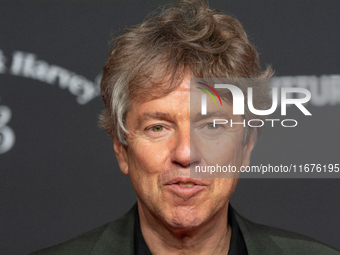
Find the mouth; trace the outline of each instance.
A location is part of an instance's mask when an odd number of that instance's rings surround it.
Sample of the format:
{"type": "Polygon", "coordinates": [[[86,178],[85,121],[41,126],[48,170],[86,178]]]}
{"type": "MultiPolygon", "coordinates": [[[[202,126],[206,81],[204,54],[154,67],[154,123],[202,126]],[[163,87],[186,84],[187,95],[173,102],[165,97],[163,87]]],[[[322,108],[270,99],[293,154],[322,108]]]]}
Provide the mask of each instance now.
{"type": "Polygon", "coordinates": [[[174,193],[178,196],[185,197],[190,197],[196,194],[204,189],[207,185],[201,181],[197,179],[179,177],[177,178],[171,179],[170,181],[166,183],[166,187],[170,188],[170,191],[174,193]]]}
{"type": "Polygon", "coordinates": [[[196,185],[201,186],[207,186],[201,179],[182,177],[176,177],[167,182],[166,185],[174,185],[174,184],[178,185],[182,187],[191,187],[196,185]]]}
{"type": "Polygon", "coordinates": [[[175,183],[182,187],[191,187],[195,185],[193,182],[186,182],[188,183],[178,182],[180,183],[175,183]]]}

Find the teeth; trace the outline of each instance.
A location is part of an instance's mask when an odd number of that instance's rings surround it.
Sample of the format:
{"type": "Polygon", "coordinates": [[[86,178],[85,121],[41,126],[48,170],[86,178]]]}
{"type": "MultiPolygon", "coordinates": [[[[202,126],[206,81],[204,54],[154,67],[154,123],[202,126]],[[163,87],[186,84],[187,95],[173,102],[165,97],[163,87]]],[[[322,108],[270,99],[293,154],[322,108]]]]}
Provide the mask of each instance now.
{"type": "Polygon", "coordinates": [[[191,187],[195,185],[195,184],[191,182],[185,183],[179,182],[181,183],[178,183],[179,186],[184,187],[191,187]]]}

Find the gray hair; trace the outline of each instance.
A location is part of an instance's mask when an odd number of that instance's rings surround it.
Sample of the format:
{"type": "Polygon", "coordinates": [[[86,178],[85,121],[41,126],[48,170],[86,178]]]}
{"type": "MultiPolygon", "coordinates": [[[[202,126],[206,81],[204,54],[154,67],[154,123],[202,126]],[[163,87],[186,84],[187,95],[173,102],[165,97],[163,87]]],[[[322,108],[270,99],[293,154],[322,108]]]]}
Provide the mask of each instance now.
{"type": "MultiPolygon", "coordinates": [[[[262,72],[260,68],[258,54],[255,48],[248,39],[243,27],[236,19],[217,10],[211,10],[203,0],[182,0],[175,3],[172,7],[165,9],[159,14],[148,18],[140,25],[124,30],[119,37],[113,40],[110,55],[103,69],[103,77],[101,83],[101,92],[105,107],[100,117],[100,124],[114,139],[118,139],[121,144],[127,145],[126,138],[127,130],[125,126],[126,116],[132,101],[136,102],[167,95],[179,85],[186,71],[190,71],[193,77],[200,78],[269,78],[274,73],[269,66],[262,72]]],[[[271,104],[270,89],[268,84],[263,83],[256,86],[253,102],[256,109],[264,109],[271,104]]],[[[251,129],[247,127],[244,133],[243,145],[247,143],[250,137],[251,129]]],[[[247,120],[254,117],[246,105],[244,118],[247,120]]],[[[262,127],[252,128],[256,138],[261,133],[262,127]]],[[[263,119],[263,115],[256,118],[263,119]]],[[[245,96],[247,91],[243,91],[245,96]]]]}

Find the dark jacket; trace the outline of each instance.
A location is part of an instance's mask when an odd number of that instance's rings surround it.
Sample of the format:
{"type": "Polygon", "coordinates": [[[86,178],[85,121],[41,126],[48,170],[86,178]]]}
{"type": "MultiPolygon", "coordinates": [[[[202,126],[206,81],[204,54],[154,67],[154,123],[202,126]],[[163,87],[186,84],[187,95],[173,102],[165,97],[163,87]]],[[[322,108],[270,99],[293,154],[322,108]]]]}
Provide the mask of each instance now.
{"type": "MultiPolygon", "coordinates": [[[[89,255],[134,255],[134,230],[135,212],[137,209],[136,203],[129,212],[119,219],[88,232],[68,241],[56,245],[31,254],[32,255],[80,255],[84,254],[89,255]]],[[[234,211],[237,221],[245,241],[249,255],[291,255],[289,254],[301,255],[305,254],[311,255],[315,254],[322,255],[340,255],[340,252],[332,248],[306,236],[283,230],[254,223],[244,218],[234,211]]]]}

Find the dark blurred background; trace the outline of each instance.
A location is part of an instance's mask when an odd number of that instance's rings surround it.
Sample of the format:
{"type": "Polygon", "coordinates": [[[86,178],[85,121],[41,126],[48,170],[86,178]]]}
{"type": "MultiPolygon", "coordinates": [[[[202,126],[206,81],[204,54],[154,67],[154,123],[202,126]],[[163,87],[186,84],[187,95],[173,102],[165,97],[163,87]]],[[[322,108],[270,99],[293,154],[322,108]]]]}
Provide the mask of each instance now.
{"type": "MultiPolygon", "coordinates": [[[[109,41],[122,28],[139,23],[154,9],[168,1],[110,1],[106,0],[88,1],[35,0],[36,1],[1,1],[0,8],[0,216],[0,254],[25,254],[63,241],[115,219],[128,210],[136,200],[129,179],[120,172],[114,154],[110,137],[98,127],[98,115],[103,107],[98,88],[101,70],[107,58],[109,41]]],[[[239,19],[259,52],[262,65],[271,64],[279,77],[285,77],[293,83],[296,76],[305,76],[317,80],[324,75],[340,75],[339,32],[340,17],[338,13],[340,1],[295,0],[277,1],[268,0],[250,1],[241,0],[211,1],[209,6],[223,10],[239,19]]],[[[241,179],[231,201],[236,210],[253,221],[305,234],[340,249],[340,179],[291,179],[241,179]]],[[[288,111],[289,118],[298,119],[299,125],[295,128],[265,128],[252,157],[252,164],[334,164],[339,163],[339,124],[340,84],[330,84],[318,92],[325,94],[322,102],[317,98],[305,107],[314,115],[308,118],[292,107],[288,111]]]]}

